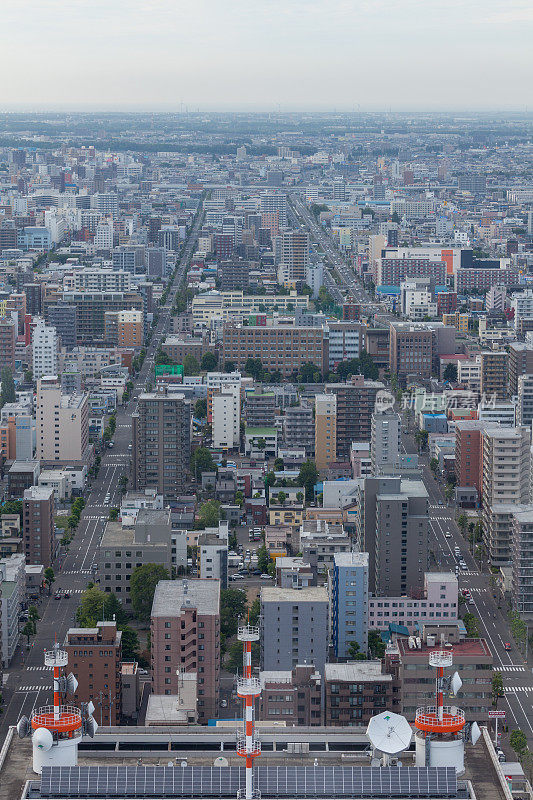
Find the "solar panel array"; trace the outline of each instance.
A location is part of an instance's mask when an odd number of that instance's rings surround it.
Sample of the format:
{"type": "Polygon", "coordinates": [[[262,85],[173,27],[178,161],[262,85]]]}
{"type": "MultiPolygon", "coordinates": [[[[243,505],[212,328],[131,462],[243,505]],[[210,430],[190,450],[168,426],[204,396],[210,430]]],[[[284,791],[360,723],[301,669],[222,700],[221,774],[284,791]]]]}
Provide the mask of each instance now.
{"type": "MultiPolygon", "coordinates": [[[[44,798],[151,798],[236,797],[237,791],[245,786],[245,771],[243,767],[117,766],[81,766],[77,767],[44,767],[41,778],[40,795],[44,798]]],[[[455,797],[457,793],[457,779],[454,767],[398,767],[383,768],[335,766],[327,767],[285,767],[264,766],[254,769],[255,786],[260,790],[262,797],[388,797],[455,797]]]]}

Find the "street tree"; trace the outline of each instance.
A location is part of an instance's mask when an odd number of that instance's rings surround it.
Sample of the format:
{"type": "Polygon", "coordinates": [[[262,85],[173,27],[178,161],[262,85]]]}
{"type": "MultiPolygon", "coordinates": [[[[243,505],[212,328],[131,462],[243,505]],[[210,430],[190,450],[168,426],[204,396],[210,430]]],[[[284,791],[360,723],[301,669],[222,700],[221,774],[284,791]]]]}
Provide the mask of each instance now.
{"type": "Polygon", "coordinates": [[[21,632],[25,636],[27,637],[27,645],[29,648],[30,642],[30,637],[36,635],[36,625],[34,621],[28,620],[25,625],[21,632]]]}
{"type": "Polygon", "coordinates": [[[213,371],[217,366],[218,362],[218,358],[214,353],[210,352],[206,352],[203,356],[201,360],[201,369],[208,372],[213,371]]]}
{"type": "Polygon", "coordinates": [[[54,571],[52,567],[47,567],[44,572],[44,579],[45,583],[48,587],[48,592],[50,596],[51,593],[51,587],[55,580],[55,576],[54,571]]]}
{"type": "Polygon", "coordinates": [[[135,568],[131,576],[130,583],[130,594],[132,607],[135,614],[139,619],[146,622],[149,621],[156,587],[160,580],[169,580],[169,574],[167,569],[163,565],[151,563],[148,563],[135,568]]]}
{"type": "Polygon", "coordinates": [[[201,528],[217,527],[221,517],[220,512],[220,502],[213,500],[208,500],[201,505],[198,514],[198,518],[197,522],[201,528]]]}
{"type": "Polygon", "coordinates": [[[300,469],[298,479],[298,483],[304,486],[305,490],[306,498],[308,502],[312,501],[314,493],[314,487],[317,481],[319,474],[318,470],[314,461],[310,460],[306,460],[300,469]]]}
{"type": "MultiPolygon", "coordinates": [[[[227,639],[237,634],[239,620],[245,617],[246,611],[246,593],[240,589],[226,589],[220,591],[220,616],[221,634],[227,639]]],[[[242,653],[242,644],[241,646],[241,655],[242,653]]]]}
{"type": "Polygon", "coordinates": [[[125,615],[121,605],[114,594],[105,592],[93,585],[82,593],[81,600],[76,613],[77,622],[80,627],[94,627],[99,620],[111,620],[115,615],[115,620],[119,626],[123,624],[125,619],[125,615]]]}
{"type": "Polygon", "coordinates": [[[515,729],[511,732],[509,742],[511,747],[520,758],[524,755],[528,748],[527,738],[523,731],[519,729],[515,729]]]}
{"type": "Polygon", "coordinates": [[[503,685],[503,681],[501,672],[494,672],[492,678],[492,691],[493,705],[497,708],[498,699],[504,696],[503,685]]]}

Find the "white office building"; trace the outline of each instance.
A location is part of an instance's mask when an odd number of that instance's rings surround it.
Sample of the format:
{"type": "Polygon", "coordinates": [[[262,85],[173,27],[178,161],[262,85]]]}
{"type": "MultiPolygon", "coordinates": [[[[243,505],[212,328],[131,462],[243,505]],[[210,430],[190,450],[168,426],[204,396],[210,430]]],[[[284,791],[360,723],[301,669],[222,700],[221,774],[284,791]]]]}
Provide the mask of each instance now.
{"type": "Polygon", "coordinates": [[[34,380],[38,379],[46,375],[57,375],[57,360],[58,352],[57,333],[55,327],[46,325],[43,323],[37,325],[33,333],[33,339],[32,344],[33,354],[32,367],[34,380]]]}
{"type": "Polygon", "coordinates": [[[213,395],[212,402],[212,420],[213,444],[214,448],[231,449],[239,446],[240,436],[240,402],[241,396],[240,383],[227,384],[220,392],[213,395]]]}

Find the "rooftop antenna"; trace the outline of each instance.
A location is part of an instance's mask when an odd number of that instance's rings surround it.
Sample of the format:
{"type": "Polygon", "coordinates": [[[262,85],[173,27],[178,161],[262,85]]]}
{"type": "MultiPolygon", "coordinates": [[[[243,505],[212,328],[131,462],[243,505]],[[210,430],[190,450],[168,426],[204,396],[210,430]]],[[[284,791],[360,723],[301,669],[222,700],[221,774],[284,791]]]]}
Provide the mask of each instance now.
{"type": "Polygon", "coordinates": [[[412,736],[412,732],[410,724],[404,716],[389,711],[385,711],[371,718],[367,728],[366,734],[374,749],[383,753],[383,766],[389,766],[390,756],[401,753],[409,747],[412,736]]]}

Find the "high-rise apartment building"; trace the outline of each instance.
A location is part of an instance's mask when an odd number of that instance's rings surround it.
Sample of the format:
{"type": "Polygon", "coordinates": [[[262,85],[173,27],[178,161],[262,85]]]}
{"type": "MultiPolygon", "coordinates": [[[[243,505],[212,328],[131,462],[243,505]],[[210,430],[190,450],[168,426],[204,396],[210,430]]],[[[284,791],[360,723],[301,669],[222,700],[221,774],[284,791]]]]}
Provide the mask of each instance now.
{"type": "Polygon", "coordinates": [[[185,580],[161,581],[157,584],[151,612],[151,645],[152,693],[162,695],[177,695],[181,673],[192,672],[197,673],[197,708],[199,721],[205,724],[207,720],[218,716],[218,707],[220,675],[220,589],[218,580],[185,580]]]}
{"type": "Polygon", "coordinates": [[[508,382],[509,354],[505,351],[484,351],[480,353],[481,364],[480,387],[481,394],[489,400],[493,397],[497,399],[506,399],[508,392],[508,382]]]}
{"type": "Polygon", "coordinates": [[[23,499],[23,518],[22,522],[24,549],[27,564],[43,564],[45,568],[52,565],[55,555],[54,493],[53,489],[49,487],[32,486],[24,490],[23,499]]]}
{"type": "Polygon", "coordinates": [[[104,315],[104,338],[107,343],[115,345],[122,348],[138,348],[142,347],[144,334],[143,312],[139,310],[125,310],[121,311],[106,311],[104,315]]]}
{"type": "Polygon", "coordinates": [[[98,621],[95,627],[85,628],[70,628],[66,634],[64,645],[69,657],[69,666],[78,681],[78,686],[71,700],[78,705],[82,702],[92,701],[95,707],[94,717],[99,725],[112,726],[120,724],[122,712],[122,680],[121,676],[122,654],[121,631],[117,630],[116,621],[98,621]]]}
{"type": "Polygon", "coordinates": [[[61,347],[68,350],[73,349],[77,344],[77,310],[75,306],[67,303],[63,303],[56,305],[52,305],[48,307],[47,315],[50,326],[54,327],[60,340],[61,347]]]}
{"type": "Polygon", "coordinates": [[[336,460],[337,414],[337,398],[335,394],[320,394],[315,396],[315,459],[316,465],[319,470],[327,469],[330,464],[336,460]]]}
{"type": "Polygon", "coordinates": [[[278,238],[278,263],[286,265],[289,271],[289,276],[291,280],[305,281],[307,276],[307,269],[309,262],[309,251],[310,243],[308,231],[300,229],[292,231],[281,231],[278,238]]]}
{"type": "Polygon", "coordinates": [[[497,426],[489,426],[483,431],[482,446],[483,493],[483,510],[482,514],[483,540],[490,562],[495,566],[503,566],[511,560],[511,545],[508,528],[496,524],[495,506],[503,504],[516,506],[527,503],[529,499],[529,478],[531,433],[526,427],[504,428],[497,426]]]}
{"type": "Polygon", "coordinates": [[[368,553],[355,552],[335,553],[333,569],[331,573],[332,631],[332,641],[336,659],[350,658],[350,645],[355,642],[359,645],[360,653],[366,653],[368,645],[368,598],[369,558],[368,553]]]}
{"type": "Polygon", "coordinates": [[[533,613],[533,582],[531,576],[531,566],[533,558],[533,506],[529,505],[524,508],[515,510],[512,514],[511,543],[512,587],[511,591],[513,608],[523,618],[531,620],[533,613]]]}
{"type": "Polygon", "coordinates": [[[286,408],[283,421],[284,439],[286,447],[305,450],[307,456],[312,456],[315,451],[315,424],[312,407],[304,402],[300,405],[296,406],[290,406],[286,408]]]}
{"type": "Polygon", "coordinates": [[[241,388],[240,381],[233,384],[227,384],[212,396],[212,424],[213,444],[214,448],[231,449],[239,447],[240,437],[240,418],[241,388]]]}
{"type": "Polygon", "coordinates": [[[60,385],[57,376],[48,376],[37,381],[36,417],[37,421],[37,459],[49,461],[81,461],[87,458],[87,449],[89,445],[88,430],[88,395],[62,395],[60,385]]]}
{"type": "Polygon", "coordinates": [[[168,393],[164,390],[152,393],[142,393],[139,398],[137,410],[132,416],[133,432],[133,489],[154,488],[166,497],[174,497],[184,491],[187,471],[189,466],[191,434],[191,412],[190,403],[183,394],[168,393]]]}
{"type": "Polygon", "coordinates": [[[273,192],[263,192],[260,197],[260,209],[262,214],[272,214],[277,212],[279,227],[283,228],[287,227],[288,222],[287,209],[287,199],[285,194],[273,192]]]}
{"type": "Polygon", "coordinates": [[[517,402],[517,422],[519,425],[530,426],[533,420],[533,374],[525,374],[518,377],[517,402]]]}
{"type": "Polygon", "coordinates": [[[299,664],[313,664],[319,673],[323,674],[328,652],[329,636],[329,601],[326,589],[322,587],[310,587],[302,589],[283,589],[279,587],[262,587],[260,597],[261,617],[261,669],[266,670],[291,670],[299,664]]]}
{"type": "Polygon", "coordinates": [[[276,414],[276,398],[274,392],[265,391],[260,383],[253,391],[246,394],[246,423],[252,427],[274,427],[276,414]]]}
{"type": "Polygon", "coordinates": [[[405,379],[409,374],[427,380],[431,375],[433,359],[433,332],[429,328],[407,323],[395,323],[390,325],[390,338],[389,365],[391,374],[397,375],[401,379],[405,379]]]}
{"type": "Polygon", "coordinates": [[[336,395],[336,455],[338,460],[348,461],[352,442],[369,441],[371,436],[371,421],[374,410],[377,392],[386,388],[381,382],[367,380],[361,375],[356,375],[344,383],[328,383],[325,387],[325,392],[336,395]]]}
{"type": "Polygon", "coordinates": [[[6,367],[13,371],[15,363],[15,343],[17,334],[16,325],[13,319],[6,317],[0,318],[0,370],[6,367]]]}
{"type": "Polygon", "coordinates": [[[482,435],[488,424],[473,420],[457,421],[455,428],[455,463],[456,483],[457,487],[475,487],[481,500],[483,488],[482,435]]]}
{"type": "Polygon", "coordinates": [[[521,375],[533,375],[533,348],[527,344],[520,342],[511,342],[509,346],[509,359],[508,363],[509,369],[509,394],[511,397],[518,394],[518,382],[521,375]]]}
{"type": "Polygon", "coordinates": [[[376,409],[372,415],[371,426],[371,459],[373,475],[378,475],[383,467],[387,467],[398,463],[401,445],[401,420],[400,415],[391,409],[381,410],[376,409]]]}
{"type": "Polygon", "coordinates": [[[33,379],[36,380],[45,376],[53,376],[57,375],[57,362],[58,348],[57,333],[55,328],[41,323],[36,326],[33,332],[32,343],[32,355],[33,379]]]}
{"type": "Polygon", "coordinates": [[[424,590],[424,575],[429,565],[429,497],[423,482],[419,480],[408,480],[395,476],[365,478],[357,499],[359,510],[357,522],[357,533],[360,550],[369,554],[369,590],[376,595],[389,596],[400,596],[410,591],[424,590]]]}

